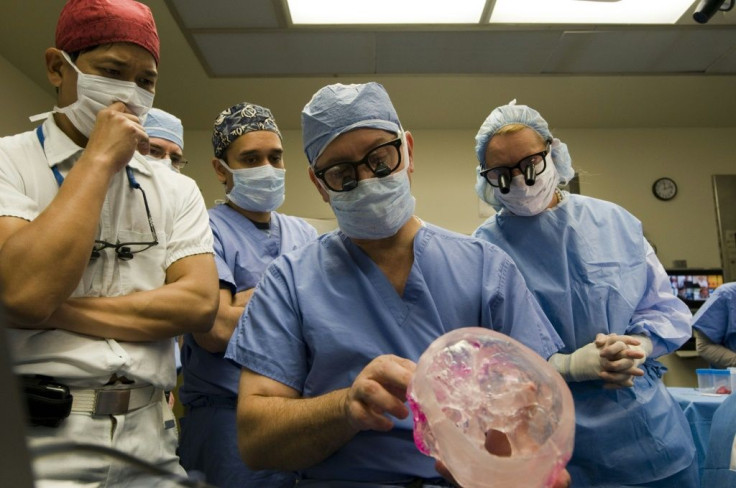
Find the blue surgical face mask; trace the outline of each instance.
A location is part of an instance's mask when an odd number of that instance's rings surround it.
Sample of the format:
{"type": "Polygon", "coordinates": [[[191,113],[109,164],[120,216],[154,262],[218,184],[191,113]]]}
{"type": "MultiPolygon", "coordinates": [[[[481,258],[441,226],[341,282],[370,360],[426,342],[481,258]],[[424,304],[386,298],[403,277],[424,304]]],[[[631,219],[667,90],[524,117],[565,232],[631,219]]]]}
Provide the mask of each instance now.
{"type": "Polygon", "coordinates": [[[227,196],[230,201],[242,209],[257,212],[270,212],[281,206],[285,199],[285,169],[276,168],[269,164],[252,168],[236,169],[231,169],[226,162],[220,159],[221,164],[233,175],[233,187],[227,196]]]}
{"type": "Polygon", "coordinates": [[[375,177],[361,180],[355,189],[347,192],[336,192],[326,189],[330,197],[330,203],[337,219],[339,227],[348,237],[358,239],[382,239],[395,235],[404,224],[413,216],[416,202],[410,191],[410,185],[407,171],[409,155],[405,154],[403,158],[405,167],[383,178],[375,177]]]}

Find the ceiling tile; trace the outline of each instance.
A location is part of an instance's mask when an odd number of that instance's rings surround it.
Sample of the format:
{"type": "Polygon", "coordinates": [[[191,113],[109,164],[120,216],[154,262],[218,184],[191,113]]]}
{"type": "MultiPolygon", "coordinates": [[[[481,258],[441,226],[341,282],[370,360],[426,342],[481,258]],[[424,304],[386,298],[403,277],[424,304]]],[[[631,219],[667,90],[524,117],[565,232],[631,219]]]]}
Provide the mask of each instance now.
{"type": "Polygon", "coordinates": [[[269,1],[217,0],[206,1],[198,0],[167,0],[172,12],[176,12],[180,18],[184,29],[222,29],[245,28],[280,28],[279,19],[274,2],[269,1]]]}
{"type": "Polygon", "coordinates": [[[376,34],[377,73],[513,73],[524,74],[541,72],[545,61],[553,49],[560,35],[560,31],[536,31],[532,32],[496,31],[452,32],[441,31],[437,32],[385,32],[376,34]]]}
{"type": "Polygon", "coordinates": [[[373,73],[375,68],[374,38],[372,33],[344,32],[279,32],[229,33],[216,34],[202,33],[193,35],[194,42],[207,64],[211,75],[228,77],[237,76],[322,75],[373,73]]]}
{"type": "Polygon", "coordinates": [[[733,33],[725,30],[647,30],[565,32],[561,38],[558,47],[550,57],[543,72],[547,73],[703,73],[732,43],[733,33]]]}
{"type": "Polygon", "coordinates": [[[723,54],[723,56],[718,59],[707,69],[707,73],[712,74],[732,74],[736,73],[736,48],[732,48],[731,50],[723,54]]]}

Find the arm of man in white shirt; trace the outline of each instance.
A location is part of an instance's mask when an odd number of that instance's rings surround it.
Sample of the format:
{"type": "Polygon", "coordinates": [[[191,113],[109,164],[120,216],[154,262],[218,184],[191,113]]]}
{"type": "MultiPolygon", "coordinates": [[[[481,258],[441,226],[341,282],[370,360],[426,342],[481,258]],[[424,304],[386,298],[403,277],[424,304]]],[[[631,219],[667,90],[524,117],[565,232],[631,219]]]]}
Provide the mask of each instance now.
{"type": "Polygon", "coordinates": [[[0,217],[0,301],[8,317],[15,322],[28,325],[40,324],[47,320],[58,307],[67,300],[78,284],[87,266],[98,227],[101,209],[112,177],[129,162],[137,148],[147,152],[148,137],[136,117],[125,112],[125,106],[119,101],[98,113],[96,125],[82,154],[68,174],[51,203],[32,221],[11,217],[0,217]]]}
{"type": "Polygon", "coordinates": [[[154,341],[172,337],[189,332],[206,332],[212,325],[218,304],[217,283],[218,279],[212,254],[199,254],[180,259],[172,264],[166,271],[166,284],[158,288],[115,297],[97,297],[69,298],[44,323],[28,326],[11,323],[14,328],[62,329],[91,336],[126,341],[154,341]]]}

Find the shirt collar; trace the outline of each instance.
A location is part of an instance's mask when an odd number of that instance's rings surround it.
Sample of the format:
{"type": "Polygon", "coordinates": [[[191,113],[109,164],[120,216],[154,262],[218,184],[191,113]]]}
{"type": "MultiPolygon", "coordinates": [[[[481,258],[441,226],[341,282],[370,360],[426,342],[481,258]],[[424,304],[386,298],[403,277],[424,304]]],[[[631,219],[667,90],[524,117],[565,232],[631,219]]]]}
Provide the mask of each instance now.
{"type": "Polygon", "coordinates": [[[53,115],[49,115],[43,125],[44,140],[43,147],[49,167],[53,167],[70,159],[77,159],[81,153],[83,149],[75,143],[59,128],[54,119],[53,115]]]}
{"type": "MultiPolygon", "coordinates": [[[[84,149],[75,143],[59,128],[54,119],[53,115],[49,115],[43,125],[44,141],[44,149],[49,167],[52,167],[70,160],[76,161],[84,149]]],[[[145,157],[136,151],[128,165],[135,171],[147,176],[151,174],[150,164],[145,157]]]]}

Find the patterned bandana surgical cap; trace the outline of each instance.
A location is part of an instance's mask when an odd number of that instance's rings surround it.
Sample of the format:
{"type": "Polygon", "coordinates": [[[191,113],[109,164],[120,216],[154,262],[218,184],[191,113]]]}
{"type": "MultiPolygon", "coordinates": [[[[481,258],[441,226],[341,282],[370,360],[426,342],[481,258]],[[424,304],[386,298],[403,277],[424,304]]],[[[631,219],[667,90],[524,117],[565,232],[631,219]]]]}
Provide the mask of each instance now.
{"type": "Polygon", "coordinates": [[[270,110],[258,105],[246,102],[242,102],[221,112],[215,120],[212,141],[215,156],[224,160],[224,154],[232,142],[243,134],[255,131],[271,131],[282,137],[270,110]]]}

